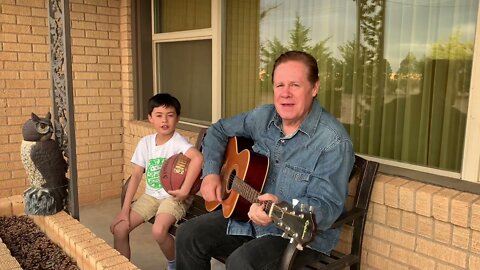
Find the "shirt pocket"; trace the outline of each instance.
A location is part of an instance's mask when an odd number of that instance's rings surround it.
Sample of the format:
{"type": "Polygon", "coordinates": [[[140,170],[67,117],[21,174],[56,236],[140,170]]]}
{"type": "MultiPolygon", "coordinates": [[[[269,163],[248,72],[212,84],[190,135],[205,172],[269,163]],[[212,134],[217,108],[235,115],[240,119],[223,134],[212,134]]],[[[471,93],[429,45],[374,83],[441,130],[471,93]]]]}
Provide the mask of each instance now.
{"type": "Polygon", "coordinates": [[[270,153],[269,149],[264,145],[263,144],[255,143],[252,147],[253,152],[257,153],[264,156],[269,157],[269,153],[270,153]]]}
{"type": "Polygon", "coordinates": [[[303,197],[306,193],[308,185],[310,181],[311,172],[303,168],[286,164],[284,168],[282,168],[281,172],[278,177],[277,187],[280,192],[281,196],[290,203],[292,199],[303,197]]]}

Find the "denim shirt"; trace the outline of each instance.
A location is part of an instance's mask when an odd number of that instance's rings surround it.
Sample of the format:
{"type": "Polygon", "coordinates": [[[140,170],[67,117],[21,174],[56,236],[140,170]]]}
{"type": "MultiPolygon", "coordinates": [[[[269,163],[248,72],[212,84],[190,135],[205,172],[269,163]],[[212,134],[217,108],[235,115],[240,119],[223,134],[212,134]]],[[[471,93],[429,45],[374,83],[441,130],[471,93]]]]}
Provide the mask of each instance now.
{"type": "MultiPolygon", "coordinates": [[[[298,130],[293,135],[287,136],[282,132],[282,121],[272,104],[260,106],[249,112],[243,113],[230,118],[220,120],[209,128],[203,143],[204,164],[201,178],[209,174],[219,174],[228,137],[239,136],[252,139],[254,143],[252,150],[269,158],[269,169],[262,193],[269,193],[278,196],[281,201],[285,201],[291,204],[294,199],[309,206],[313,206],[317,232],[314,240],[307,245],[318,251],[328,254],[335,246],[339,237],[340,229],[328,229],[344,209],[344,204],[347,194],[348,179],[354,162],[354,155],[352,143],[341,123],[314,101],[310,112],[298,130]]],[[[260,226],[252,223],[230,219],[226,234],[259,237],[267,235],[281,235],[282,231],[273,224],[266,226],[260,226]]]]}

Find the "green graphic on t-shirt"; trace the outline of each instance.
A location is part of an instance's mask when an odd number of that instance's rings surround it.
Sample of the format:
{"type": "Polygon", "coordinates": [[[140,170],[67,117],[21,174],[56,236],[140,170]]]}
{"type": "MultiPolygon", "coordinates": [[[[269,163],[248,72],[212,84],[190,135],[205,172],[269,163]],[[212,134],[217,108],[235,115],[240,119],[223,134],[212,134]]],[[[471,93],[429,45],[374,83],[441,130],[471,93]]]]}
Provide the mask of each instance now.
{"type": "Polygon", "coordinates": [[[149,160],[145,174],[146,178],[146,185],[153,189],[158,189],[162,188],[162,185],[160,179],[160,173],[161,167],[165,159],[165,158],[160,157],[158,158],[154,158],[149,160]]]}

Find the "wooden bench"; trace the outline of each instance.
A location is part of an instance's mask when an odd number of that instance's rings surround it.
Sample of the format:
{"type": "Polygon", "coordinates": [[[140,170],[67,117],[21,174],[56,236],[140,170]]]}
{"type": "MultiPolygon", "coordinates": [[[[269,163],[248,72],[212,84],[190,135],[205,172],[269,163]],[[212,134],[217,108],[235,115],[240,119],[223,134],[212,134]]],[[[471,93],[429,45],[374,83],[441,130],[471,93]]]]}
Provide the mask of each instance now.
{"type": "MultiPolygon", "coordinates": [[[[351,236],[351,247],[349,252],[332,251],[329,256],[305,247],[304,251],[299,251],[296,244],[292,243],[287,246],[282,258],[282,265],[280,269],[293,269],[293,263],[299,252],[310,252],[309,257],[313,260],[308,262],[307,269],[341,269],[350,266],[350,269],[360,269],[362,243],[364,230],[370,198],[377,170],[379,164],[356,155],[354,166],[351,173],[349,181],[349,194],[347,198],[346,205],[347,211],[342,214],[332,226],[332,228],[336,228],[344,226],[349,226],[352,231],[351,236]]],[[[177,228],[181,223],[198,216],[207,213],[203,198],[199,195],[194,195],[194,200],[185,217],[175,225],[170,228],[169,232],[174,236],[177,228]]],[[[205,135],[206,129],[203,129],[199,134],[196,144],[197,149],[201,149],[201,143],[205,135]]],[[[128,185],[129,179],[122,185],[121,202],[122,206],[128,185]]],[[[225,257],[216,257],[214,258],[224,263],[226,259],[225,257]]],[[[153,223],[154,217],[149,221],[153,223]]]]}

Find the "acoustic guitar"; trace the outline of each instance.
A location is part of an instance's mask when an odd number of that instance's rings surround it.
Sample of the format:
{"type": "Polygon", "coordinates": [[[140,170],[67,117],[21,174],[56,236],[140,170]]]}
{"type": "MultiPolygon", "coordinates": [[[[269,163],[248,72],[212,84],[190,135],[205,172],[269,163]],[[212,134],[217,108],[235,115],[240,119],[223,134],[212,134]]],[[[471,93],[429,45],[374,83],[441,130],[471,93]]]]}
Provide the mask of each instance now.
{"type": "Polygon", "coordinates": [[[297,248],[301,249],[304,245],[313,239],[316,224],[313,219],[313,209],[301,205],[297,208],[292,206],[285,202],[275,204],[271,201],[261,202],[258,199],[262,191],[267,175],[269,166],[269,162],[268,158],[252,151],[251,148],[253,144],[251,140],[240,137],[230,137],[225,152],[223,164],[220,174],[222,185],[222,201],[205,202],[206,211],[215,211],[221,204],[224,218],[232,218],[244,221],[248,221],[248,212],[252,203],[262,203],[265,207],[265,211],[272,219],[275,225],[284,231],[283,236],[290,239],[298,244],[297,248]]]}

